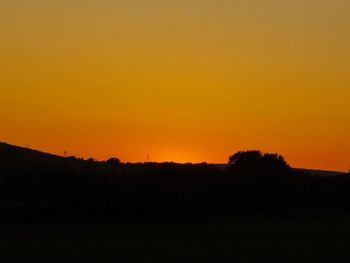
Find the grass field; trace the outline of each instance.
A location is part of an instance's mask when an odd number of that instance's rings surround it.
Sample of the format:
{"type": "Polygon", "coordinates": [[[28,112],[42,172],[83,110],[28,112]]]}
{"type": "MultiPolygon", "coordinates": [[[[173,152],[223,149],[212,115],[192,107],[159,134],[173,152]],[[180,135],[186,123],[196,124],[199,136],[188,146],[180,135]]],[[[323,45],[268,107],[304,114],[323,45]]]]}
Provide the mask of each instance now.
{"type": "Polygon", "coordinates": [[[1,223],[0,248],[0,262],[77,262],[192,262],[333,262],[350,262],[350,217],[344,216],[324,217],[320,218],[308,216],[307,219],[298,218],[290,219],[237,219],[230,222],[198,224],[193,223],[181,224],[134,224],[45,222],[47,223],[31,222],[6,222],[1,223]]]}

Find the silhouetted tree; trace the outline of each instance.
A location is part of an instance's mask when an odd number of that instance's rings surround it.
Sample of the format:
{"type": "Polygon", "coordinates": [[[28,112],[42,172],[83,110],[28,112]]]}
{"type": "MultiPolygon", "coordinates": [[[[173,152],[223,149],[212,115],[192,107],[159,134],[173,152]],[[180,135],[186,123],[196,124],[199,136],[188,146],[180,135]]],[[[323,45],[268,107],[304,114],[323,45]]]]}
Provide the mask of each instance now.
{"type": "Polygon", "coordinates": [[[267,174],[284,176],[285,175],[290,175],[291,173],[291,168],[287,163],[282,155],[277,154],[273,153],[265,153],[263,156],[263,162],[264,172],[267,174]]]}
{"type": "Polygon", "coordinates": [[[106,162],[106,164],[112,166],[116,166],[121,164],[121,162],[119,158],[111,157],[113,158],[109,158],[106,162]]]}
{"type": "Polygon", "coordinates": [[[282,156],[278,154],[264,153],[254,150],[252,151],[240,151],[229,157],[229,170],[233,173],[237,175],[245,175],[250,176],[267,178],[268,177],[281,176],[290,175],[291,169],[282,156]]]}

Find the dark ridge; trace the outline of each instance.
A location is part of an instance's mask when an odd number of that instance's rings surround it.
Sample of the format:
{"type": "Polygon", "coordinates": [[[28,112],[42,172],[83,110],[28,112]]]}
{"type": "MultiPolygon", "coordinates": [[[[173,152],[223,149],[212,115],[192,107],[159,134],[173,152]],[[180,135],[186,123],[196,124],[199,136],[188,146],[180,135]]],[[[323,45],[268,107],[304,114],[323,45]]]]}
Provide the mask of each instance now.
{"type": "Polygon", "coordinates": [[[85,160],[72,157],[61,157],[0,142],[0,218],[47,217],[99,218],[110,218],[131,221],[148,220],[154,222],[165,220],[206,220],[210,219],[221,220],[244,213],[262,214],[267,217],[270,213],[293,213],[297,211],[315,211],[319,213],[330,213],[334,211],[350,212],[350,177],[342,173],[332,173],[333,176],[320,176],[331,173],[298,169],[291,169],[282,156],[275,154],[264,154],[258,151],[239,152],[229,157],[230,164],[222,165],[202,163],[198,164],[156,163],[121,163],[118,158],[112,158],[106,161],[85,160]]]}
{"type": "MultiPolygon", "coordinates": [[[[29,164],[31,163],[35,164],[44,163],[48,163],[66,160],[78,160],[82,161],[82,159],[78,159],[72,156],[66,157],[61,156],[47,153],[41,151],[28,148],[24,147],[16,146],[2,142],[0,142],[0,162],[15,163],[29,164]]],[[[297,168],[292,168],[297,174],[317,176],[338,176],[345,175],[348,173],[336,171],[317,170],[313,169],[297,168]]],[[[222,170],[226,170],[229,165],[227,164],[211,164],[222,170]]],[[[151,162],[150,162],[147,164],[156,164],[151,162]]]]}
{"type": "Polygon", "coordinates": [[[10,163],[29,163],[31,162],[36,163],[40,163],[51,162],[54,160],[60,160],[64,159],[63,157],[56,155],[45,153],[40,151],[27,148],[24,147],[14,146],[6,143],[0,142],[0,161],[10,163]]]}
{"type": "Polygon", "coordinates": [[[293,170],[297,173],[306,175],[317,176],[328,176],[326,177],[334,176],[338,176],[347,175],[347,173],[343,172],[335,171],[319,170],[311,169],[297,168],[293,168],[293,170]]]}

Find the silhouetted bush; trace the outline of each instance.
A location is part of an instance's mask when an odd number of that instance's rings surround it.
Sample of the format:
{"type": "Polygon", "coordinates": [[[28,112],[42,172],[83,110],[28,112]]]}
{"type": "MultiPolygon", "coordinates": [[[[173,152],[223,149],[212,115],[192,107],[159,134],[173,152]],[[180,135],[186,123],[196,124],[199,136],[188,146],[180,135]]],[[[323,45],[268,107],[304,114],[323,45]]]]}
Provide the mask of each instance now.
{"type": "Polygon", "coordinates": [[[287,176],[291,174],[291,169],[282,156],[277,154],[266,153],[264,154],[259,151],[240,151],[229,157],[229,171],[234,174],[238,176],[243,176],[256,177],[251,180],[255,180],[258,178],[269,178],[277,176],[287,176]]]}
{"type": "Polygon", "coordinates": [[[118,158],[112,157],[114,158],[109,158],[106,162],[107,165],[114,166],[120,165],[121,163],[120,159],[118,158]]]}

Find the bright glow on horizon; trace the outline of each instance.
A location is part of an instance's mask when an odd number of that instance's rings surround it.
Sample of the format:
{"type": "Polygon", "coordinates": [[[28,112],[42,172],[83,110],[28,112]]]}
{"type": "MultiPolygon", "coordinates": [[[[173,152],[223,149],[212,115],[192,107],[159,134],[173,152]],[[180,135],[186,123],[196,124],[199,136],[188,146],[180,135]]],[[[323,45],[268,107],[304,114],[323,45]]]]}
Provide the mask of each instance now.
{"type": "Polygon", "coordinates": [[[126,162],[146,161],[148,153],[151,161],[164,161],[225,163],[229,155],[239,150],[254,149],[282,154],[292,166],[344,171],[350,168],[350,118],[349,109],[350,87],[350,2],[345,0],[280,1],[240,0],[236,1],[220,0],[119,1],[75,0],[48,1],[38,0],[0,2],[0,101],[1,141],[59,154],[66,150],[71,155],[104,159],[115,156],[126,162]]]}

